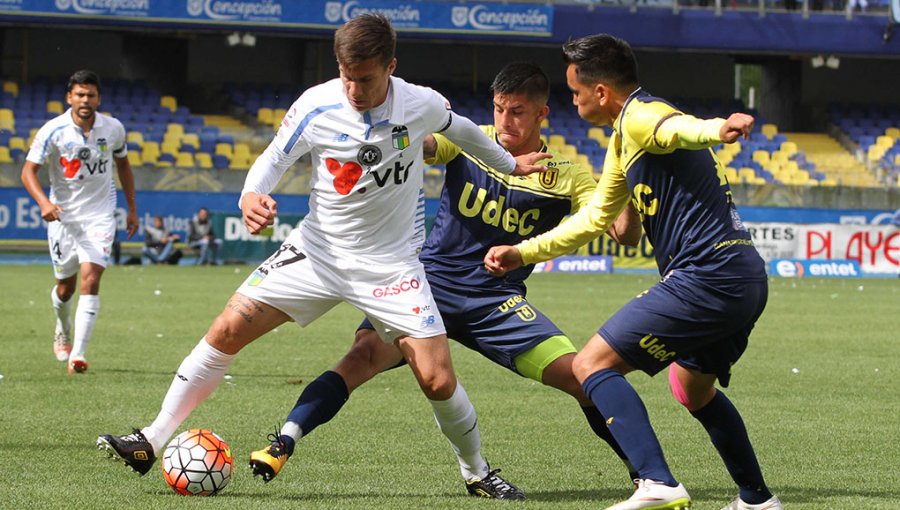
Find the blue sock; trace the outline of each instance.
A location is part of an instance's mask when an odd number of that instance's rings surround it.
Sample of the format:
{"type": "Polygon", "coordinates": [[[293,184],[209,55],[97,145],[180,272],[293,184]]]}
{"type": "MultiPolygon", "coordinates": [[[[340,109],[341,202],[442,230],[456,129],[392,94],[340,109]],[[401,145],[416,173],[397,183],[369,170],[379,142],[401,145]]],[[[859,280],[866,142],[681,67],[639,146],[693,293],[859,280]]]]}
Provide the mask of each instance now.
{"type": "MultiPolygon", "coordinates": [[[[590,406],[586,407],[580,407],[594,433],[608,444],[616,454],[627,466],[630,466],[630,462],[621,447],[613,436],[606,424],[605,418],[595,406],[590,406]]],[[[637,478],[638,473],[629,467],[629,475],[632,479],[637,478]]]]}
{"type": "Polygon", "coordinates": [[[673,487],[678,485],[668,467],[658,440],[652,428],[645,406],[636,392],[620,373],[610,369],[604,369],[591,374],[583,383],[583,391],[595,404],[602,415],[607,417],[607,427],[642,478],[658,481],[673,487]]]}
{"type": "Polygon", "coordinates": [[[729,473],[740,489],[740,499],[749,504],[760,504],[771,498],[772,494],[766,486],[758,462],[741,416],[729,399],[720,390],[716,395],[704,408],[691,413],[706,429],[713,444],[718,451],[729,473]]]}
{"type": "MultiPolygon", "coordinates": [[[[288,416],[287,421],[298,424],[304,436],[309,434],[317,427],[329,421],[337,414],[349,397],[349,393],[346,384],[341,376],[333,371],[326,371],[308,385],[301,394],[298,400],[288,416]]],[[[289,452],[293,449],[289,447],[289,452]]]]}

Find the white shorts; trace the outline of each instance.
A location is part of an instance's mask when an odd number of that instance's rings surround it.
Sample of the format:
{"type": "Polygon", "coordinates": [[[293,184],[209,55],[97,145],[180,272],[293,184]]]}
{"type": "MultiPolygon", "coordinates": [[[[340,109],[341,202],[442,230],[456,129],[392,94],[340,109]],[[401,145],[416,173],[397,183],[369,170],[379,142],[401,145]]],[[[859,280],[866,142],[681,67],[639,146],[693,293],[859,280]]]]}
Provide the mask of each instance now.
{"type": "Polygon", "coordinates": [[[116,224],[114,217],[110,216],[92,218],[77,222],[64,222],[58,221],[48,222],[48,240],[51,258],[53,262],[55,277],[59,279],[64,279],[77,274],[81,263],[93,263],[103,267],[107,267],[115,234],[116,224]]]}
{"type": "Polygon", "coordinates": [[[387,266],[368,263],[338,263],[333,256],[304,245],[298,230],[294,230],[272,256],[258,267],[236,292],[274,307],[287,314],[301,326],[306,326],[341,302],[346,302],[364,312],[385,342],[389,343],[399,337],[428,338],[446,334],[445,328],[431,293],[422,264],[416,259],[387,266]]]}

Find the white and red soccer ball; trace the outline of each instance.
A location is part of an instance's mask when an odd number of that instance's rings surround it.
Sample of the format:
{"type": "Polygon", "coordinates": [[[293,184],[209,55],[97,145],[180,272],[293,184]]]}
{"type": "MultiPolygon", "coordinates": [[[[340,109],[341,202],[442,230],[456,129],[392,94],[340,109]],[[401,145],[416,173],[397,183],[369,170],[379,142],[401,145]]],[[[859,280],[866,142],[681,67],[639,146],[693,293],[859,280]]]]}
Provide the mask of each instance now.
{"type": "Polygon", "coordinates": [[[220,436],[206,429],[190,429],[176,436],[165,449],[162,460],[162,469],[165,480],[172,489],[181,495],[209,496],[217,494],[229,483],[233,469],[233,459],[230,447],[220,436]]]}

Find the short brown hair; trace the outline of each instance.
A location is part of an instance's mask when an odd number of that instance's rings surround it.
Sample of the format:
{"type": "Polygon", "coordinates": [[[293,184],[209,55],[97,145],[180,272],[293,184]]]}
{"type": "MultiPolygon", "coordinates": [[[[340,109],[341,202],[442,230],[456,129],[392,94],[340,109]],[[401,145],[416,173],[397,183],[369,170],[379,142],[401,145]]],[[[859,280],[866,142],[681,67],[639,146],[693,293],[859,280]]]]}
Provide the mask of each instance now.
{"type": "Polygon", "coordinates": [[[389,20],[381,14],[371,14],[367,13],[352,19],[336,30],[334,41],[334,53],[339,64],[346,66],[351,66],[372,58],[377,58],[382,65],[387,67],[395,56],[396,40],[396,34],[389,20]]]}

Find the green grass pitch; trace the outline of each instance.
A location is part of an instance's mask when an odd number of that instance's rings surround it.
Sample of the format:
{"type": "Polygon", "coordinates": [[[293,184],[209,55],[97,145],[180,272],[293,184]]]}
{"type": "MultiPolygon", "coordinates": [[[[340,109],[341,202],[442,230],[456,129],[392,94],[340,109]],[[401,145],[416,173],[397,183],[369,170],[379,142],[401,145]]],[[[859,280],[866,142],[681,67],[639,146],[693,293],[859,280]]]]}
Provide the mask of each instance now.
{"type": "MultiPolygon", "coordinates": [[[[572,398],[507,372],[454,343],[455,367],[478,411],[485,457],[530,496],[526,503],[493,502],[467,497],[453,456],[408,368],[391,371],[355,392],[339,416],[299,443],[297,453],[271,484],[252,477],[246,465],[250,451],[266,445],[265,435],[281,422],[305,384],[332,365],[350,344],[360,313],[343,304],[306,329],[286,324],[245,349],[231,366],[228,379],[180,428],[208,427],[227,439],[235,455],[236,471],[229,486],[215,498],[184,498],[168,489],[157,466],[144,478],[105,458],[93,445],[99,433],[126,433],[153,420],[174,372],[251,267],[112,267],[103,278],[101,312],[88,353],[89,373],[71,376],[52,355],[51,269],[46,266],[1,266],[0,397],[0,508],[474,509],[478,508],[601,509],[631,494],[626,472],[609,449],[591,434],[572,398]]],[[[768,305],[727,392],[743,414],[770,486],[791,509],[896,509],[900,493],[900,283],[895,279],[772,279],[768,305]]],[[[665,378],[635,374],[628,376],[643,397],[674,473],[693,495],[695,510],[719,509],[737,493],[700,425],[669,396],[665,378]]],[[[531,278],[529,298],[580,345],[623,303],[655,282],[653,275],[540,275],[531,278]]]]}

